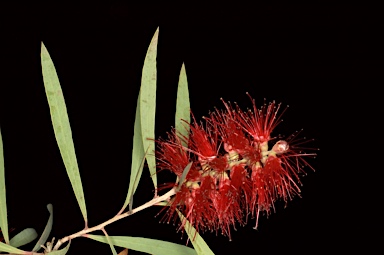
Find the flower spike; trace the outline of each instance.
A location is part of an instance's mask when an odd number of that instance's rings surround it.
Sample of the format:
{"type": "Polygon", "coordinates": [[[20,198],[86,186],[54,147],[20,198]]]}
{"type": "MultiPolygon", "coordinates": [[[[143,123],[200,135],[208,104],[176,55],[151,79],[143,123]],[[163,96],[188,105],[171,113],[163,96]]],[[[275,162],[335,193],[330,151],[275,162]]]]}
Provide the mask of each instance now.
{"type": "MultiPolygon", "coordinates": [[[[225,110],[216,109],[203,119],[206,123],[198,122],[192,116],[192,123],[187,123],[190,128],[190,132],[187,149],[182,145],[186,138],[179,135],[173,130],[169,135],[168,140],[158,140],[158,150],[156,155],[159,163],[159,170],[168,169],[180,177],[185,167],[192,162],[190,170],[180,185],[180,190],[170,199],[166,218],[168,222],[172,219],[176,219],[178,209],[184,215],[196,230],[202,232],[207,231],[221,233],[231,238],[230,230],[238,225],[246,225],[249,214],[256,218],[256,229],[258,225],[260,212],[268,215],[275,211],[275,203],[280,200],[286,203],[296,196],[300,196],[300,174],[305,173],[304,167],[308,167],[314,170],[304,158],[313,157],[317,153],[306,153],[311,149],[303,146],[312,140],[299,138],[300,132],[296,132],[284,140],[278,140],[272,134],[276,126],[282,121],[281,117],[287,108],[280,111],[281,105],[274,102],[264,104],[259,108],[255,105],[255,100],[248,95],[252,103],[252,110],[242,111],[238,104],[234,107],[222,99],[225,110]]],[[[178,229],[182,230],[185,223],[181,222],[178,229]]]]}

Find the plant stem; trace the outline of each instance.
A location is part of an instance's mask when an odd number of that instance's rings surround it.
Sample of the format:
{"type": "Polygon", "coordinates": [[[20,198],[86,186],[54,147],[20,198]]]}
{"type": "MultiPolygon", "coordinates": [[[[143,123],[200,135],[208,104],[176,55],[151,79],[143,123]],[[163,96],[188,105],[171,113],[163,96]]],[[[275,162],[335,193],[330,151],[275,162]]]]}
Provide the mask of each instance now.
{"type": "Polygon", "coordinates": [[[152,206],[157,204],[166,200],[175,194],[175,189],[173,188],[162,196],[156,197],[144,204],[130,211],[126,212],[122,214],[119,214],[108,220],[94,227],[90,228],[86,228],[74,234],[65,237],[59,240],[56,244],[53,250],[58,250],[61,245],[70,240],[78,237],[83,236],[91,232],[101,230],[106,226],[121,219],[152,206]]]}

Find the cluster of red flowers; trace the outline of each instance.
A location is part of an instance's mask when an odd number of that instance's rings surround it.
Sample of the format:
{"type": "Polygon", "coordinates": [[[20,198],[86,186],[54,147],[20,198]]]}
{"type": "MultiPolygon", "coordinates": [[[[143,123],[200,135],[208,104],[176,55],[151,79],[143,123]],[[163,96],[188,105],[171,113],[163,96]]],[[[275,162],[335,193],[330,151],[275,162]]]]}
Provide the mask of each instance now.
{"type": "MultiPolygon", "coordinates": [[[[178,217],[176,210],[179,210],[198,232],[221,230],[222,234],[231,238],[229,229],[237,224],[244,225],[249,215],[256,218],[256,229],[258,223],[259,213],[264,212],[268,215],[273,211],[275,202],[279,200],[287,202],[300,193],[299,184],[299,174],[304,173],[303,168],[307,166],[311,167],[303,157],[316,155],[304,152],[302,146],[307,140],[298,138],[299,131],[283,140],[271,136],[272,131],[281,121],[280,105],[273,102],[258,108],[252,98],[253,108],[243,112],[237,104],[234,108],[231,104],[223,102],[226,110],[216,110],[204,118],[205,124],[196,122],[194,118],[192,123],[186,123],[190,129],[189,137],[182,136],[175,130],[168,134],[168,140],[161,139],[157,141],[158,149],[156,153],[159,170],[167,169],[176,174],[180,183],[173,184],[177,187],[177,192],[169,202],[166,218],[168,222],[178,217]],[[273,147],[269,150],[269,143],[274,143],[273,147]]],[[[184,226],[185,222],[181,222],[180,229],[184,226]]]]}

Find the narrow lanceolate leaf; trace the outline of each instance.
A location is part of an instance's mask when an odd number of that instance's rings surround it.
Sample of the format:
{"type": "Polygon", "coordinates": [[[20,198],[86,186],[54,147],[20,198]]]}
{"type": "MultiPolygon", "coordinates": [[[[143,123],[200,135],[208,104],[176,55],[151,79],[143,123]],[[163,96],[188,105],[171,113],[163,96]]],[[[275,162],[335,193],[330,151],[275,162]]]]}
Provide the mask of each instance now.
{"type": "Polygon", "coordinates": [[[5,179],[4,158],[3,149],[3,145],[1,133],[1,129],[0,131],[0,229],[6,243],[9,243],[8,223],[7,218],[7,211],[6,196],[5,179]]]}
{"type": "Polygon", "coordinates": [[[183,215],[183,214],[178,211],[177,211],[182,222],[184,222],[184,228],[188,236],[191,241],[194,248],[198,255],[215,255],[212,251],[201,236],[199,234],[196,230],[183,215]]]}
{"type": "Polygon", "coordinates": [[[63,249],[49,252],[45,254],[54,255],[64,255],[68,252],[70,245],[70,240],[67,245],[63,249]]]}
{"type": "MultiPolygon", "coordinates": [[[[188,88],[187,77],[184,63],[183,62],[179,78],[176,106],[175,123],[175,127],[178,134],[180,134],[188,139],[189,135],[189,125],[186,123],[190,123],[190,109],[189,92],[188,88]]],[[[187,147],[187,141],[182,139],[183,146],[187,147]]]]}
{"type": "Polygon", "coordinates": [[[104,231],[105,236],[107,241],[109,245],[113,255],[117,255],[117,253],[112,241],[107,233],[107,232],[104,231]]]}
{"type": "Polygon", "coordinates": [[[183,171],[181,178],[180,178],[178,187],[176,191],[177,192],[179,191],[189,171],[193,162],[190,162],[185,168],[183,171]]]}
{"type": "Polygon", "coordinates": [[[38,235],[35,229],[31,228],[27,228],[25,229],[13,237],[10,241],[10,245],[14,247],[19,247],[29,243],[36,239],[38,236],[38,235]]]}
{"type": "MultiPolygon", "coordinates": [[[[142,174],[144,163],[143,161],[145,156],[142,137],[141,132],[140,109],[140,100],[137,100],[136,114],[134,126],[133,146],[132,153],[132,160],[131,169],[130,180],[127,197],[123,206],[122,212],[130,202],[137,188],[140,179],[142,174]]],[[[139,96],[140,98],[140,93],[139,96]]]]}
{"type": "MultiPolygon", "coordinates": [[[[196,255],[196,252],[191,248],[184,245],[177,244],[170,242],[159,240],[139,237],[117,236],[110,236],[110,240],[112,241],[115,246],[126,248],[154,255],[181,255],[179,254],[188,255],[196,255]]],[[[93,235],[85,235],[89,238],[104,243],[108,243],[105,236],[93,235]]]]}
{"type": "Polygon", "coordinates": [[[27,254],[27,252],[19,249],[7,244],[0,242],[0,252],[7,252],[13,254],[27,254]]]}
{"type": "Polygon", "coordinates": [[[48,238],[50,234],[52,228],[53,220],[53,209],[52,204],[48,204],[47,207],[48,210],[50,214],[49,218],[44,230],[36,244],[32,250],[34,252],[38,251],[41,247],[41,245],[44,245],[48,238]]]}
{"type": "Polygon", "coordinates": [[[146,158],[148,166],[155,188],[157,188],[156,163],[154,154],[155,144],[154,140],[155,134],[155,121],[156,99],[156,89],[157,75],[156,66],[157,46],[159,29],[158,27],[152,39],[146,55],[142,72],[142,78],[140,92],[140,109],[141,123],[143,146],[145,151],[148,151],[146,158]]]}
{"type": "Polygon", "coordinates": [[[42,70],[45,89],[49,106],[54,131],[58,146],[69,178],[85,222],[87,222],[87,216],[85,200],[78,166],[73,142],[72,135],[65,102],[60,84],[55,67],[49,54],[43,43],[42,44],[41,54],[42,66],[42,70]]]}

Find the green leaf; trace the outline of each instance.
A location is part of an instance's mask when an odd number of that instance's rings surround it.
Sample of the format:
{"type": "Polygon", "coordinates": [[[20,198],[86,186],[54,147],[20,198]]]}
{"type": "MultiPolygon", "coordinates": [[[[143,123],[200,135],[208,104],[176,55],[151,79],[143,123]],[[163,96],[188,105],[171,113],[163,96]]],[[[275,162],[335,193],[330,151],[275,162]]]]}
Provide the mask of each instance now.
{"type": "Polygon", "coordinates": [[[85,200],[78,166],[73,142],[72,135],[65,102],[60,84],[54,64],[44,44],[42,43],[41,53],[42,69],[44,84],[52,121],[54,131],[58,146],[70,181],[77,200],[85,222],[87,223],[87,214],[85,200]]]}
{"type": "Polygon", "coordinates": [[[201,236],[199,234],[196,230],[183,215],[180,211],[177,210],[177,211],[182,222],[184,222],[184,229],[185,229],[188,236],[192,243],[192,244],[196,251],[198,255],[215,255],[212,251],[201,236]]]}
{"type": "MultiPolygon", "coordinates": [[[[190,106],[188,86],[186,72],[184,63],[183,62],[180,73],[179,80],[177,95],[176,107],[175,122],[175,126],[177,133],[182,135],[182,137],[186,137],[188,140],[189,134],[189,125],[186,123],[190,123],[190,106]]],[[[186,147],[188,146],[188,141],[183,139],[182,140],[182,145],[186,147]]]]}
{"type": "Polygon", "coordinates": [[[7,252],[13,254],[27,254],[27,252],[14,247],[4,243],[0,242],[0,252],[7,252]]]}
{"type": "Polygon", "coordinates": [[[54,255],[65,255],[68,251],[70,246],[70,242],[72,241],[69,241],[67,245],[67,246],[60,250],[52,251],[45,254],[54,255]]]}
{"type": "Polygon", "coordinates": [[[181,177],[179,181],[179,183],[178,187],[176,191],[177,192],[179,191],[190,169],[193,162],[190,162],[184,169],[181,177]]]}
{"type": "Polygon", "coordinates": [[[4,239],[6,243],[9,243],[8,223],[7,218],[7,211],[6,196],[5,177],[4,158],[3,149],[3,145],[1,133],[1,129],[0,131],[0,229],[3,235],[4,239]]]}
{"type": "Polygon", "coordinates": [[[109,236],[106,232],[104,232],[105,234],[106,239],[109,245],[113,255],[117,255],[117,253],[112,241],[109,236]]]}
{"type": "Polygon", "coordinates": [[[155,144],[154,140],[155,134],[155,120],[156,98],[156,88],[157,76],[156,65],[157,47],[159,28],[157,28],[147,51],[142,73],[142,78],[140,92],[140,112],[141,122],[142,138],[144,150],[146,150],[149,152],[146,156],[146,158],[151,177],[154,184],[155,189],[157,189],[156,162],[154,154],[155,144]]]}
{"type": "Polygon", "coordinates": [[[44,245],[48,238],[50,234],[52,228],[53,222],[53,209],[52,204],[48,204],[47,207],[48,210],[50,214],[48,221],[44,230],[42,234],[36,244],[32,250],[34,252],[38,251],[41,247],[41,245],[44,245]]]}
{"type": "MultiPolygon", "coordinates": [[[[196,252],[191,248],[184,245],[177,244],[165,241],[153,239],[139,237],[117,236],[109,236],[114,245],[117,246],[134,250],[147,253],[154,255],[181,255],[179,254],[188,255],[196,255],[196,252]]],[[[107,243],[106,237],[97,235],[85,235],[89,238],[100,242],[107,243]]]]}
{"type": "Polygon", "coordinates": [[[38,235],[35,229],[31,228],[26,228],[13,237],[10,241],[10,245],[14,247],[18,247],[22,246],[31,242],[38,237],[38,235]]]}
{"type": "MultiPolygon", "coordinates": [[[[143,171],[145,157],[142,138],[141,132],[140,113],[140,99],[137,102],[135,122],[134,125],[133,148],[132,153],[132,161],[131,168],[130,181],[127,196],[125,202],[121,211],[123,211],[129,203],[132,205],[131,201],[134,194],[136,190],[143,171]]],[[[140,93],[139,96],[140,98],[140,93]]]]}

